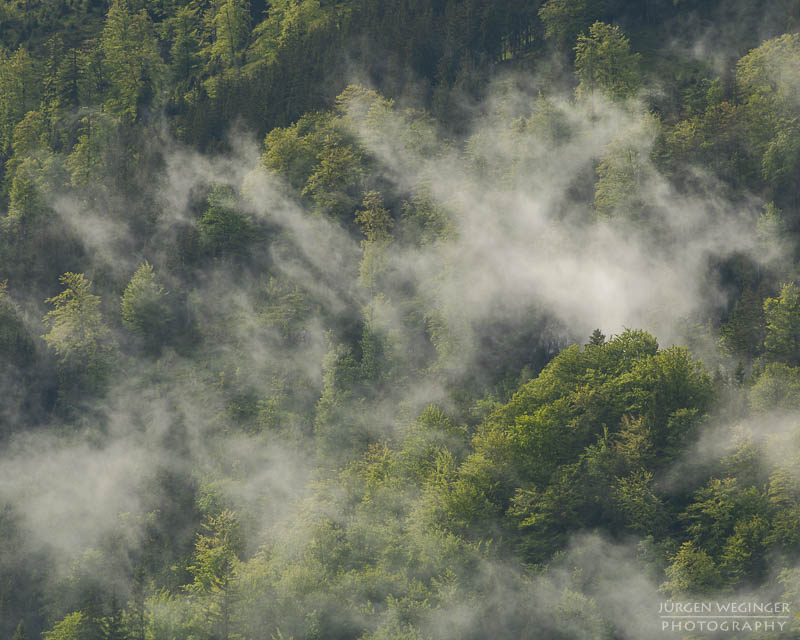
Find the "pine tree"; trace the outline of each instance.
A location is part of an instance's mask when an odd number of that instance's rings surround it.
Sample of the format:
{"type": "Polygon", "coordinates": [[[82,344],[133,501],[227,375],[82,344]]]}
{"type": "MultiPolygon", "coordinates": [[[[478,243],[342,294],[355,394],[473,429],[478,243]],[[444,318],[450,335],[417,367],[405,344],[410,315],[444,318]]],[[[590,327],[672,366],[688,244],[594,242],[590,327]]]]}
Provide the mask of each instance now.
{"type": "Polygon", "coordinates": [[[110,330],[103,322],[100,307],[100,297],[91,292],[92,281],[87,280],[84,274],[67,272],[59,278],[64,288],[63,292],[44,301],[56,307],[44,316],[43,323],[51,329],[43,338],[62,360],[78,354],[89,358],[103,349],[103,342],[110,330]]]}
{"type": "Polygon", "coordinates": [[[165,337],[165,332],[172,319],[171,311],[167,303],[167,293],[157,280],[152,265],[145,261],[134,274],[121,299],[121,313],[123,325],[143,341],[151,349],[162,342],[165,337]]]}
{"type": "Polygon", "coordinates": [[[89,622],[85,614],[81,611],[76,611],[69,614],[55,624],[52,630],[45,632],[43,636],[45,640],[89,640],[89,622]]]}
{"type": "Polygon", "coordinates": [[[20,621],[13,635],[12,640],[28,640],[27,634],[25,630],[24,620],[20,620],[20,621]]]}
{"type": "Polygon", "coordinates": [[[766,336],[764,344],[768,357],[789,364],[800,364],[800,288],[793,281],[782,286],[779,298],[769,298],[764,301],[764,315],[766,322],[766,336]]]}
{"type": "Polygon", "coordinates": [[[634,94],[641,84],[640,71],[640,54],[631,52],[629,41],[618,26],[613,26],[600,22],[596,22],[590,27],[588,35],[579,35],[575,49],[575,69],[580,82],[576,92],[579,96],[590,95],[598,88],[609,97],[616,100],[623,100],[634,94]]]}
{"type": "Polygon", "coordinates": [[[555,41],[560,48],[565,48],[598,17],[601,9],[601,0],[547,0],[539,10],[538,14],[545,28],[545,36],[555,41]]]}
{"type": "Polygon", "coordinates": [[[104,66],[107,71],[110,87],[109,96],[105,102],[109,111],[131,122],[136,121],[140,116],[143,109],[158,99],[161,89],[163,66],[153,28],[145,10],[134,14],[127,0],[115,0],[108,13],[101,43],[101,47],[104,55],[104,66]]]}
{"type": "Polygon", "coordinates": [[[229,68],[241,66],[243,59],[243,53],[248,43],[250,32],[250,3],[246,0],[217,0],[213,19],[214,39],[210,52],[211,61],[221,64],[225,68],[229,68]]]}
{"type": "Polygon", "coordinates": [[[198,608],[198,613],[203,625],[211,636],[224,640],[229,640],[233,630],[233,609],[238,596],[237,571],[242,542],[239,522],[235,513],[229,510],[225,510],[215,516],[208,517],[204,526],[204,533],[200,534],[196,542],[193,563],[188,567],[195,580],[184,588],[191,594],[198,608]]]}
{"type": "Polygon", "coordinates": [[[589,342],[590,345],[595,345],[600,346],[605,344],[605,336],[598,327],[596,328],[590,337],[589,342]]]}
{"type": "Polygon", "coordinates": [[[4,49],[0,48],[0,154],[9,155],[15,126],[28,112],[37,108],[41,98],[41,91],[40,70],[38,65],[25,48],[21,47],[13,54],[9,56],[4,49]]]}
{"type": "Polygon", "coordinates": [[[55,307],[44,316],[43,323],[51,330],[42,337],[59,358],[60,398],[61,409],[69,411],[73,408],[73,402],[82,402],[88,395],[101,391],[105,386],[110,363],[111,347],[109,336],[110,330],[103,320],[100,308],[100,297],[90,292],[92,284],[83,274],[69,272],[59,277],[65,291],[45,301],[55,307]]]}

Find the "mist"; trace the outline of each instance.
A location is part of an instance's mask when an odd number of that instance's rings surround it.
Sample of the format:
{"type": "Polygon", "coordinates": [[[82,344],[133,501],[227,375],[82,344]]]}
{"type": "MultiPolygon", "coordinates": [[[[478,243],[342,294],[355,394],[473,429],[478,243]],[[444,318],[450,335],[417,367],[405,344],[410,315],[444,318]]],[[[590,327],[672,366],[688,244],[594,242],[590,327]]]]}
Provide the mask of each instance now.
{"type": "MultiPolygon", "coordinates": [[[[58,145],[47,150],[56,169],[32,188],[39,199],[20,233],[4,215],[4,251],[22,254],[36,233],[29,260],[40,264],[25,283],[25,265],[12,269],[2,307],[20,359],[3,377],[0,503],[14,549],[4,550],[0,569],[16,576],[33,567],[24,587],[42,606],[21,616],[45,631],[78,610],[92,623],[141,625],[142,637],[319,638],[651,637],[660,630],[659,606],[670,597],[736,600],[792,599],[799,568],[787,542],[760,557],[752,579],[734,573],[730,541],[766,526],[768,507],[738,506],[752,529],[725,521],[725,534],[707,534],[691,505],[723,475],[755,501],[784,509],[779,473],[790,473],[797,451],[795,388],[766,388],[781,376],[760,351],[748,358],[723,345],[743,290],[759,290],[758,307],[795,276],[791,242],[764,234],[764,210],[781,192],[732,182],[709,165],[663,160],[678,124],[700,116],[653,108],[667,87],[652,76],[622,100],[598,87],[575,92],[572,75],[550,82],[565,53],[549,50],[532,63],[501,66],[458,126],[433,117],[416,89],[390,99],[358,68],[339,99],[271,129],[264,142],[246,122],[230,126],[215,148],[189,144],[164,114],[138,119],[137,171],[122,177],[103,165],[80,190],[58,145]],[[551,533],[547,499],[562,509],[557,488],[592,482],[606,452],[615,451],[607,500],[590,522],[551,533]],[[66,272],[85,273],[95,328],[61,353],[53,319],[66,272]],[[679,562],[691,543],[714,564],[705,592],[684,585],[679,562]],[[635,467],[625,446],[661,429],[666,453],[649,467],[635,467]],[[686,367],[687,400],[658,396],[671,367],[643,371],[660,357],[686,367]],[[514,446],[547,447],[536,420],[555,420],[568,442],[531,463],[514,446]],[[645,504],[667,533],[655,536],[620,504],[634,482],[645,504]],[[225,587],[206,575],[215,549],[224,557],[225,587]],[[598,355],[619,345],[619,361],[610,364],[598,355]],[[145,302],[128,314],[124,301],[137,295],[145,302]]],[[[736,24],[732,20],[689,45],[677,39],[667,46],[699,59],[736,24]]],[[[774,69],[777,84],[791,82],[790,67],[774,69]]],[[[730,73],[731,55],[706,65],[730,73]]],[[[769,15],[758,24],[766,38],[774,29],[769,15]]],[[[9,204],[20,196],[7,175],[9,204]]]]}

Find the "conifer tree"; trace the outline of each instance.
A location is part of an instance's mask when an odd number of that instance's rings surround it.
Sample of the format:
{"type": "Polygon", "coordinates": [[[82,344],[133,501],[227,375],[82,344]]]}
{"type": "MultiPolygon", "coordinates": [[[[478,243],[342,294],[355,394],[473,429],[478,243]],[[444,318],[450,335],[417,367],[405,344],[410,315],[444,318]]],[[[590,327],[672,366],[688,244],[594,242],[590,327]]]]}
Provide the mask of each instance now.
{"type": "Polygon", "coordinates": [[[105,105],[110,112],[130,122],[136,121],[140,116],[142,110],[158,99],[161,89],[163,66],[153,28],[145,9],[135,13],[127,0],[115,0],[109,9],[102,37],[101,46],[104,57],[104,63],[110,86],[105,105]]]}
{"type": "Polygon", "coordinates": [[[165,332],[171,321],[172,317],[171,311],[167,303],[167,293],[157,280],[152,266],[146,260],[133,275],[121,299],[121,314],[123,325],[143,341],[149,348],[153,348],[165,339],[165,332]]]}
{"type": "Polygon", "coordinates": [[[629,41],[618,26],[613,26],[600,22],[595,22],[589,29],[588,35],[581,35],[577,38],[575,63],[576,73],[580,82],[576,92],[579,96],[592,95],[597,88],[614,100],[623,100],[634,94],[641,84],[639,68],[640,64],[640,54],[631,52],[629,41]]]}
{"type": "Polygon", "coordinates": [[[242,542],[239,522],[235,513],[229,510],[224,510],[217,515],[208,517],[204,526],[204,532],[198,536],[192,563],[189,569],[194,578],[193,582],[186,586],[186,590],[194,599],[198,607],[198,615],[207,634],[220,640],[230,640],[233,632],[233,614],[237,596],[237,570],[242,542]]]}

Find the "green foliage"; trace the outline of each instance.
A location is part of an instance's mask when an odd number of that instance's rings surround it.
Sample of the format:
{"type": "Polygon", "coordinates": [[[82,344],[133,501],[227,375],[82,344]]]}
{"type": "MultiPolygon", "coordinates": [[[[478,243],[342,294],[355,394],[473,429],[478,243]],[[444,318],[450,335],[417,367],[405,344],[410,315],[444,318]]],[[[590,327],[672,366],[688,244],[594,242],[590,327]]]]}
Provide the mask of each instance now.
{"type": "Polygon", "coordinates": [[[64,361],[73,358],[85,362],[92,361],[108,348],[107,340],[110,330],[104,323],[100,309],[100,297],[91,292],[92,281],[87,280],[84,274],[67,272],[58,278],[65,289],[61,293],[45,301],[55,307],[44,316],[43,322],[51,330],[42,337],[59,357],[64,361]]]}
{"type": "Polygon", "coordinates": [[[496,410],[479,429],[472,443],[476,453],[467,458],[462,469],[479,462],[479,484],[470,488],[495,508],[506,511],[510,523],[521,529],[520,549],[533,559],[543,559],[564,544],[568,531],[602,522],[630,528],[639,532],[662,534],[667,512],[651,486],[654,469],[675,457],[687,445],[698,422],[698,415],[709,407],[712,392],[710,378],[685,350],[672,348],[660,352],[654,338],[643,332],[627,331],[605,343],[569,347],[551,361],[538,377],[520,388],[508,404],[496,410]]]}
{"type": "Polygon", "coordinates": [[[306,324],[310,318],[316,307],[308,293],[297,284],[285,278],[271,276],[264,289],[265,304],[262,313],[264,319],[269,325],[277,328],[283,337],[295,341],[301,338],[306,324]]]}
{"type": "Polygon", "coordinates": [[[754,516],[748,519],[743,519],[736,523],[733,534],[726,542],[721,556],[720,569],[730,585],[736,585],[747,579],[760,579],[766,567],[766,562],[764,556],[765,540],[770,528],[768,521],[760,516],[754,516]]]}
{"type": "Polygon", "coordinates": [[[625,468],[636,470],[640,470],[644,467],[651,467],[654,462],[654,445],[649,421],[643,416],[636,418],[626,415],[622,417],[620,430],[614,443],[615,450],[625,468]]]}
{"type": "Polygon", "coordinates": [[[445,238],[452,232],[452,224],[446,211],[425,194],[418,194],[410,200],[404,203],[398,232],[405,240],[421,246],[427,246],[445,238]]]}
{"type": "Polygon", "coordinates": [[[216,257],[241,255],[245,252],[255,237],[255,228],[249,217],[237,209],[236,202],[233,192],[229,187],[219,186],[214,188],[208,198],[208,207],[198,221],[201,239],[207,251],[212,255],[216,257]]]}
{"type": "Polygon", "coordinates": [[[167,302],[167,293],[157,281],[152,265],[145,261],[137,270],[132,277],[121,298],[121,316],[123,325],[149,345],[154,345],[164,340],[167,331],[172,319],[171,310],[167,302]]]}
{"type": "Polygon", "coordinates": [[[670,163],[679,171],[687,165],[703,166],[731,184],[743,183],[754,184],[758,181],[761,173],[760,159],[753,145],[748,144],[748,138],[751,134],[752,128],[747,121],[746,114],[735,105],[727,101],[708,105],[703,113],[678,123],[665,135],[670,163]]]}
{"type": "Polygon", "coordinates": [[[194,580],[184,588],[196,601],[198,623],[208,636],[228,640],[233,635],[232,622],[233,608],[238,595],[237,570],[242,543],[239,523],[236,514],[229,510],[224,510],[214,516],[210,516],[204,524],[205,533],[198,535],[192,562],[189,568],[194,580]]]}
{"type": "Polygon", "coordinates": [[[770,202],[765,205],[757,223],[756,232],[761,245],[766,252],[785,250],[787,230],[782,211],[772,202],[770,202]]]}
{"type": "MultiPolygon", "coordinates": [[[[358,203],[367,211],[383,209],[383,203],[376,200],[377,192],[365,192],[365,178],[371,159],[354,134],[357,127],[365,129],[365,139],[381,131],[382,122],[391,111],[392,103],[383,99],[374,92],[369,92],[359,87],[348,87],[337,99],[337,111],[325,114],[308,114],[287,129],[275,129],[267,135],[262,162],[268,171],[281,175],[319,211],[343,221],[350,222],[356,218],[358,203]]],[[[419,143],[419,140],[410,140],[409,144],[419,143]]]]}
{"type": "Polygon", "coordinates": [[[212,63],[218,63],[226,67],[241,66],[244,56],[244,51],[248,44],[250,33],[250,4],[248,0],[215,0],[214,5],[212,22],[214,33],[214,41],[210,49],[209,56],[212,63]]]}
{"type": "Polygon", "coordinates": [[[479,453],[469,455],[459,467],[450,450],[444,449],[437,454],[435,461],[435,471],[427,480],[424,494],[415,517],[428,527],[444,526],[447,530],[461,536],[480,537],[490,532],[501,511],[496,503],[497,483],[493,476],[491,462],[479,453]]]}
{"type": "Polygon", "coordinates": [[[155,638],[174,638],[178,640],[188,640],[196,630],[192,628],[191,619],[192,610],[188,602],[176,595],[171,593],[166,589],[162,589],[146,598],[142,611],[139,628],[135,632],[135,636],[141,637],[142,631],[149,633],[155,638]]]}
{"type": "Polygon", "coordinates": [[[66,159],[64,164],[69,176],[71,186],[80,189],[88,189],[102,181],[108,174],[108,149],[112,142],[114,130],[111,122],[100,114],[89,112],[78,121],[77,140],[72,151],[66,159]]]}
{"type": "Polygon", "coordinates": [[[25,631],[24,621],[21,620],[16,629],[13,636],[12,635],[12,640],[28,640],[28,637],[25,631]]]}
{"type": "Polygon", "coordinates": [[[750,404],[757,412],[782,411],[791,411],[800,407],[800,368],[792,367],[780,362],[774,362],[768,364],[756,380],[750,391],[750,404]]]}
{"type": "Polygon", "coordinates": [[[465,428],[457,426],[437,407],[429,406],[422,412],[417,420],[407,431],[397,455],[397,462],[399,473],[420,485],[422,485],[437,472],[437,462],[446,451],[457,454],[465,452],[467,445],[467,433],[465,428]]]}
{"type": "Polygon", "coordinates": [[[6,164],[7,175],[13,176],[17,168],[27,160],[34,161],[41,165],[49,150],[48,146],[48,128],[46,120],[42,112],[32,110],[27,112],[13,128],[13,134],[11,144],[13,155],[6,164]]]}
{"type": "Polygon", "coordinates": [[[728,478],[720,479],[712,478],[707,485],[696,493],[693,502],[682,516],[688,523],[687,531],[696,545],[714,555],[722,553],[728,539],[735,532],[735,528],[741,521],[760,516],[767,511],[763,497],[755,487],[742,487],[736,478],[728,478]]]}
{"type": "Polygon", "coordinates": [[[665,523],[667,515],[661,500],[654,494],[652,486],[653,473],[644,469],[632,472],[629,476],[619,478],[614,489],[614,498],[627,526],[634,531],[643,534],[652,530],[658,531],[662,529],[665,523]]]}
{"type": "Polygon", "coordinates": [[[663,584],[661,589],[675,597],[686,595],[700,595],[709,593],[723,585],[719,569],[712,558],[704,551],[696,547],[692,542],[688,541],[682,544],[679,551],[674,556],[670,565],[666,570],[668,581],[663,584]]]}
{"type": "Polygon", "coordinates": [[[0,151],[4,157],[8,157],[13,136],[14,127],[30,111],[34,110],[38,105],[41,90],[39,66],[24,47],[19,47],[11,56],[4,48],[0,48],[0,151]]]}
{"type": "Polygon", "coordinates": [[[70,113],[78,109],[83,105],[88,107],[96,105],[101,83],[102,72],[97,51],[86,51],[71,47],[60,56],[54,55],[53,64],[57,66],[49,91],[52,95],[49,101],[53,119],[60,121],[64,112],[70,113]]]}
{"type": "Polygon", "coordinates": [[[20,367],[24,366],[34,355],[34,345],[20,317],[20,311],[18,307],[8,295],[7,281],[2,281],[0,285],[0,357],[9,362],[20,367]]]}
{"type": "Polygon", "coordinates": [[[587,596],[580,592],[565,588],[561,594],[561,598],[556,610],[557,619],[559,623],[559,629],[573,637],[582,637],[605,638],[610,637],[613,632],[608,622],[604,619],[600,608],[595,599],[587,596]]]}
{"type": "Polygon", "coordinates": [[[393,224],[390,212],[383,207],[383,200],[381,194],[376,191],[370,191],[365,193],[362,205],[362,209],[356,213],[356,220],[361,227],[362,233],[366,236],[367,242],[374,243],[383,243],[388,239],[390,230],[393,224]]]}
{"type": "Polygon", "coordinates": [[[766,544],[770,546],[774,545],[786,555],[792,556],[796,553],[797,545],[800,541],[800,487],[797,472],[784,466],[776,469],[770,476],[767,491],[768,500],[775,511],[767,537],[766,544]]]}
{"type": "Polygon", "coordinates": [[[632,96],[641,85],[640,70],[640,55],[631,52],[629,42],[618,26],[613,26],[597,21],[589,28],[588,35],[580,35],[577,40],[575,62],[576,73],[580,81],[576,91],[579,97],[591,96],[597,88],[613,100],[623,100],[632,96]]]}
{"type": "Polygon", "coordinates": [[[548,0],[540,8],[538,14],[545,27],[545,37],[555,40],[559,46],[564,47],[575,41],[576,37],[591,25],[601,11],[602,5],[601,0],[548,0]]]}
{"type": "Polygon", "coordinates": [[[654,176],[654,172],[649,160],[647,149],[659,131],[659,121],[653,117],[647,117],[642,119],[639,131],[624,140],[617,139],[609,146],[607,154],[600,159],[596,169],[597,179],[595,185],[594,202],[595,210],[602,219],[620,218],[626,220],[641,222],[647,219],[652,208],[649,202],[650,198],[646,191],[654,176]]]}
{"type": "Polygon", "coordinates": [[[322,363],[323,381],[323,390],[317,406],[314,428],[319,449],[326,455],[339,455],[341,443],[339,439],[341,435],[336,429],[346,425],[348,433],[346,440],[350,454],[354,450],[363,450],[368,442],[368,437],[363,431],[363,426],[356,419],[348,416],[348,410],[351,406],[354,391],[361,380],[359,364],[353,356],[352,350],[345,345],[332,343],[322,363]]]}
{"type": "Polygon", "coordinates": [[[48,631],[44,635],[45,640],[89,640],[88,630],[88,622],[84,613],[80,611],[76,611],[66,616],[54,626],[52,630],[48,631]]]}
{"type": "Polygon", "coordinates": [[[42,166],[35,158],[25,158],[15,169],[11,183],[9,198],[8,216],[3,220],[5,227],[15,232],[34,225],[43,215],[47,210],[43,197],[44,185],[42,166]]]}
{"type": "Polygon", "coordinates": [[[596,346],[600,346],[605,344],[605,340],[606,336],[603,334],[599,328],[596,328],[591,335],[589,344],[596,346]]]}
{"type": "Polygon", "coordinates": [[[797,184],[796,176],[800,163],[800,128],[795,120],[787,123],[783,123],[777,131],[764,152],[762,160],[762,173],[764,180],[770,184],[776,194],[782,194],[794,188],[797,184]]]}
{"type": "Polygon", "coordinates": [[[279,0],[270,4],[269,12],[266,19],[254,28],[253,33],[254,40],[249,57],[254,60],[264,60],[270,65],[277,60],[280,49],[290,46],[295,38],[309,35],[328,26],[331,22],[342,19],[351,9],[350,2],[323,3],[318,0],[279,0]]]}
{"type": "Polygon", "coordinates": [[[101,298],[91,292],[92,283],[83,274],[68,272],[59,277],[64,289],[60,294],[44,301],[55,307],[43,317],[43,324],[51,330],[42,337],[58,358],[59,390],[58,409],[67,416],[86,400],[103,391],[106,387],[112,363],[112,341],[109,328],[104,322],[100,308],[101,298]]]}
{"type": "Polygon", "coordinates": [[[364,174],[362,153],[352,145],[344,144],[332,136],[326,136],[322,143],[322,149],[317,157],[317,162],[302,192],[304,196],[309,196],[320,209],[335,217],[344,218],[351,214],[360,198],[364,174]]]}
{"type": "Polygon", "coordinates": [[[269,132],[264,143],[264,153],[262,157],[262,163],[267,170],[283,176],[293,188],[299,190],[303,188],[311,175],[317,159],[317,153],[313,138],[305,132],[319,121],[319,117],[304,116],[298,123],[284,129],[276,128],[269,132]]]}
{"type": "Polygon", "coordinates": [[[110,112],[127,120],[134,121],[141,116],[142,110],[159,101],[163,71],[163,63],[150,19],[144,9],[136,13],[127,0],[115,0],[109,10],[103,31],[101,45],[104,56],[104,65],[110,86],[109,95],[104,104],[110,112]]]}
{"type": "Polygon", "coordinates": [[[779,37],[767,40],[738,61],[736,68],[737,88],[751,105],[769,106],[769,117],[774,118],[782,116],[787,110],[791,110],[798,100],[798,62],[800,62],[800,35],[788,33],[779,37]]]}
{"type": "Polygon", "coordinates": [[[505,468],[537,482],[545,481],[559,464],[577,456],[606,427],[615,431],[626,414],[638,415],[646,420],[659,455],[675,455],[696,419],[692,409],[703,411],[708,407],[711,396],[711,380],[697,363],[693,363],[685,350],[673,348],[659,352],[654,339],[644,332],[628,331],[602,345],[589,345],[582,351],[577,345],[564,350],[533,380],[518,391],[510,402],[492,415],[476,437],[475,446],[505,468]]]}
{"type": "Polygon", "coordinates": [[[800,289],[793,281],[782,286],[779,298],[767,298],[764,302],[764,314],[766,325],[766,335],[764,344],[767,355],[772,359],[791,364],[800,364],[800,289]]]}
{"type": "MultiPolygon", "coordinates": [[[[792,418],[800,404],[799,290],[792,281],[771,298],[776,282],[796,277],[800,148],[797,34],[773,37],[771,12],[790,25],[797,13],[782,1],[757,18],[747,3],[583,0],[511,1],[138,0],[46,2],[0,0],[0,198],[0,270],[13,286],[0,285],[0,435],[10,480],[28,452],[38,461],[69,454],[94,501],[83,505],[89,515],[131,508],[119,535],[87,517],[91,540],[23,528],[61,512],[33,481],[0,510],[0,635],[9,638],[23,618],[30,637],[155,639],[519,637],[608,637],[628,633],[609,620],[606,593],[622,574],[596,549],[629,551],[635,540],[649,576],[675,598],[768,585],[773,573],[796,599],[796,566],[800,541],[800,463],[792,418]],[[572,321],[498,280],[470,283],[487,255],[494,267],[521,224],[557,254],[559,231],[619,231],[622,243],[640,237],[657,265],[694,221],[719,226],[719,241],[685,245],[709,265],[686,289],[709,301],[695,322],[707,328],[706,353],[715,381],[685,348],[660,348],[653,335],[637,329],[567,347],[572,321]],[[711,65],[670,44],[678,29],[690,42],[725,9],[749,17],[721,29],[747,56],[711,65]],[[252,155],[239,131],[253,131],[265,142],[260,166],[244,183],[264,185],[246,204],[232,182],[252,155]],[[752,421],[760,428],[703,435],[732,446],[694,454],[702,426],[752,421]],[[63,273],[40,332],[52,355],[40,353],[30,335],[37,305],[63,273]],[[761,249],[759,261],[728,256],[728,245],[761,249]],[[142,255],[159,256],[159,274],[145,261],[130,278],[118,265],[140,264],[142,255]],[[111,328],[118,325],[129,337],[115,361],[111,328]],[[716,213],[675,217],[700,201],[716,213]],[[100,398],[118,361],[115,397],[100,398]],[[353,69],[372,89],[345,84],[353,69]],[[63,580],[62,548],[76,553],[63,580]],[[110,466],[101,479],[86,458],[110,466]],[[60,544],[29,551],[50,535],[60,544]]],[[[552,282],[535,272],[536,290],[552,293],[552,282]]]]}
{"type": "Polygon", "coordinates": [[[376,191],[370,191],[365,194],[361,209],[356,214],[355,219],[366,238],[362,243],[363,256],[360,265],[360,283],[369,290],[371,299],[368,317],[368,322],[374,322],[375,297],[379,287],[379,280],[387,269],[389,236],[393,221],[390,212],[383,207],[383,200],[381,194],[376,191]]]}
{"type": "Polygon", "coordinates": [[[764,306],[762,298],[757,291],[747,288],[735,303],[727,323],[720,329],[720,337],[723,348],[729,353],[735,356],[743,356],[749,359],[756,357],[762,352],[764,343],[764,306]]]}
{"type": "Polygon", "coordinates": [[[169,70],[170,84],[180,91],[186,92],[192,84],[200,65],[200,42],[197,32],[197,11],[190,6],[182,6],[168,22],[173,34],[170,50],[169,70]]]}

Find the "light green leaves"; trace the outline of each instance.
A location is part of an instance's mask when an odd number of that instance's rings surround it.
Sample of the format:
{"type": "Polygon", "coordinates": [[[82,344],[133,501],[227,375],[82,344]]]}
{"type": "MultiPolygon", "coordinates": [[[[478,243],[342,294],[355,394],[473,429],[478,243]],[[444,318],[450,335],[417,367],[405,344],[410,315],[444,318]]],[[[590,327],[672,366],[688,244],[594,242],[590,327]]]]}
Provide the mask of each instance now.
{"type": "Polygon", "coordinates": [[[105,339],[110,331],[103,321],[100,306],[101,298],[91,292],[92,281],[87,280],[84,274],[68,272],[59,277],[64,288],[63,292],[45,301],[55,307],[43,317],[43,321],[51,330],[42,337],[61,359],[65,360],[71,356],[90,357],[105,349],[105,339]]]}
{"type": "Polygon", "coordinates": [[[629,41],[618,26],[613,26],[598,21],[591,26],[587,35],[579,35],[575,49],[576,55],[575,61],[576,73],[580,81],[576,93],[581,97],[592,94],[597,88],[613,100],[623,100],[632,96],[641,87],[640,66],[640,54],[631,52],[629,41]]]}

